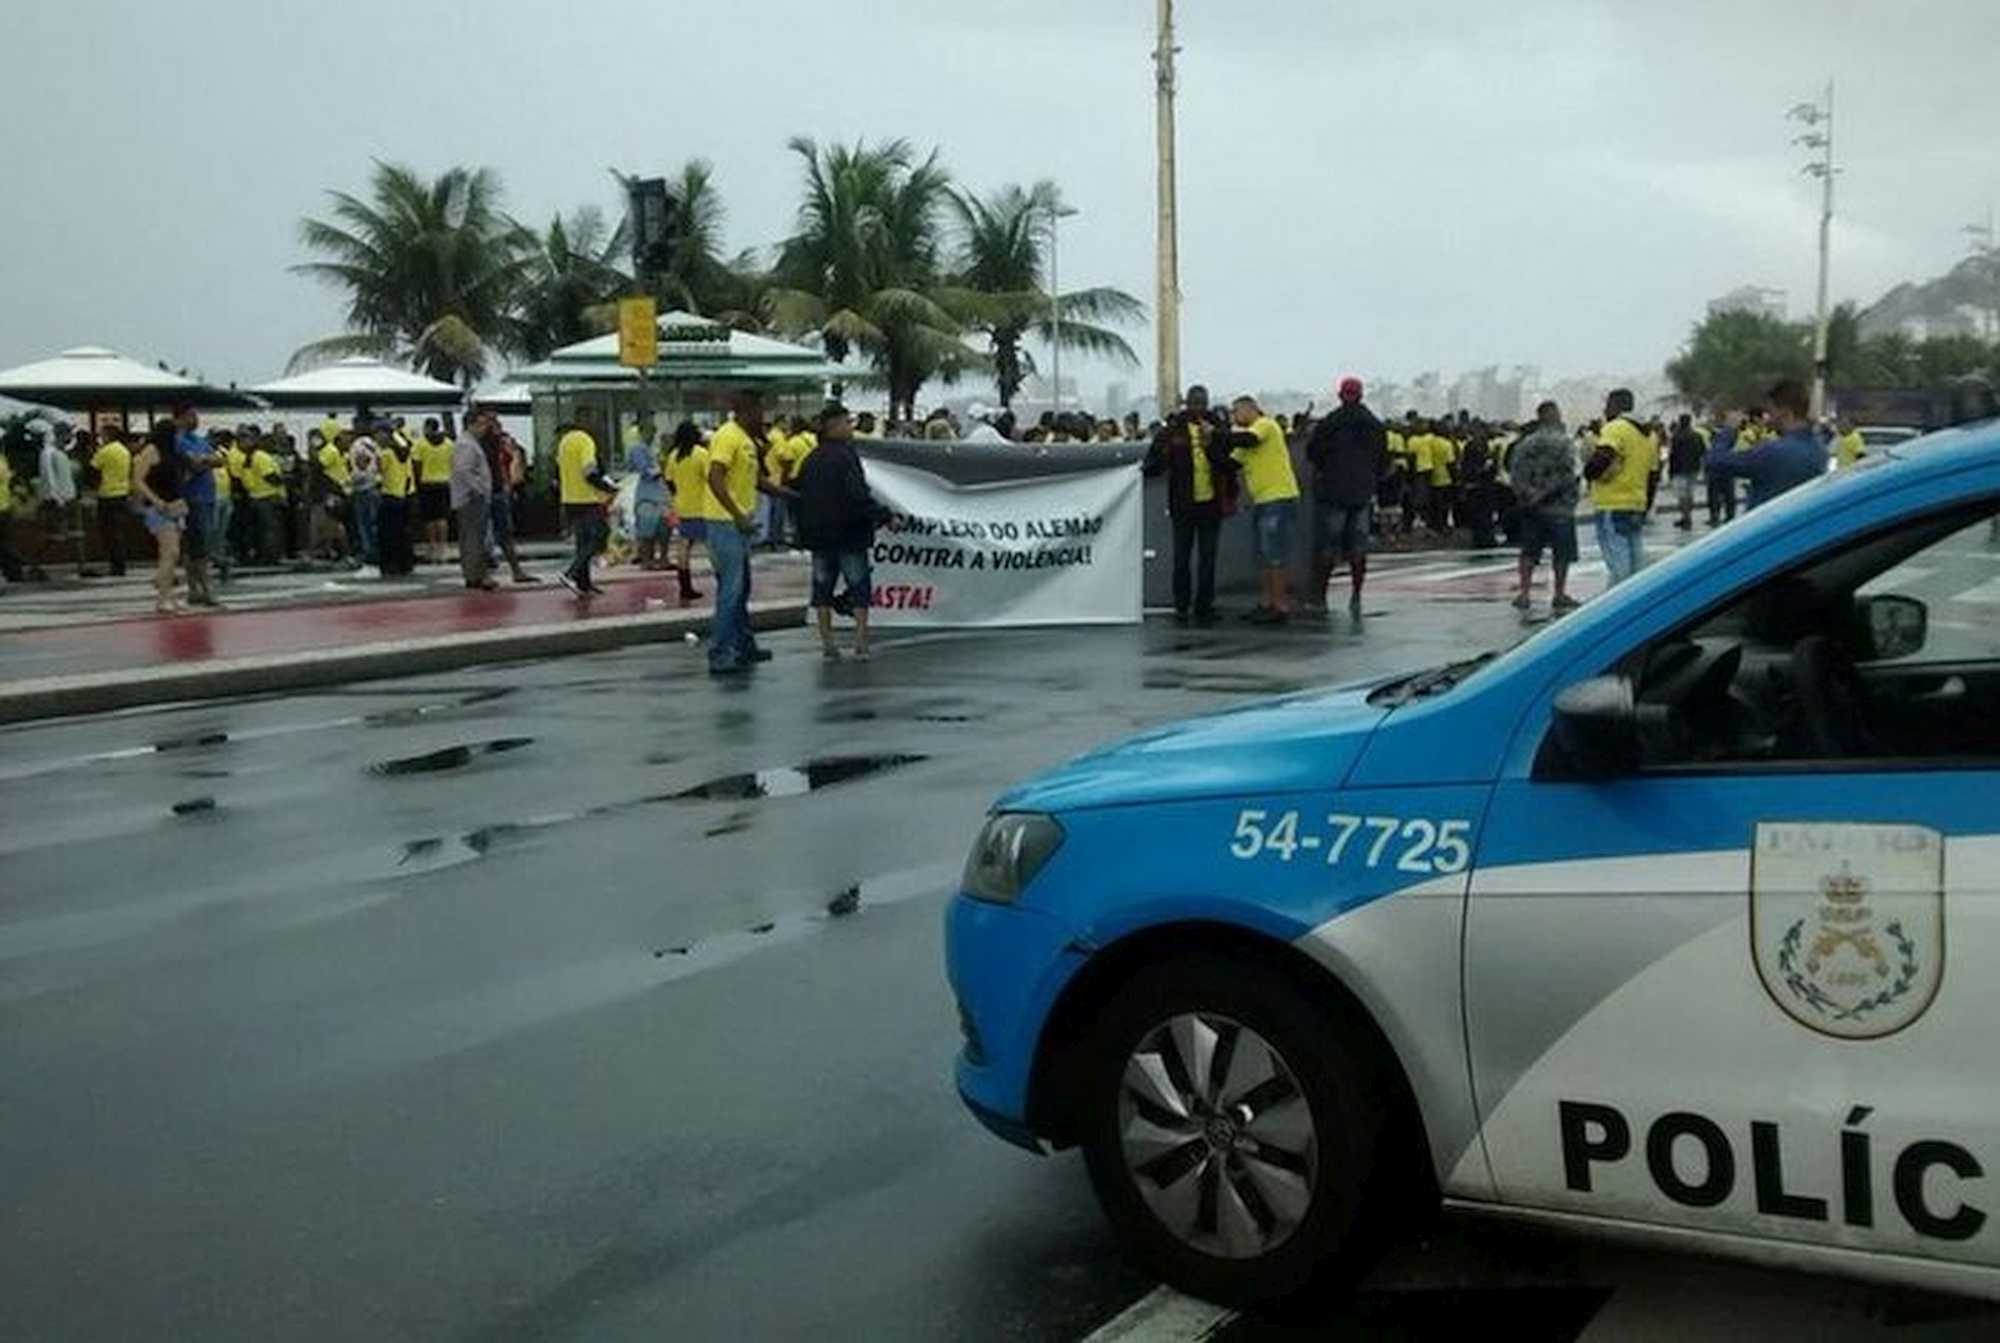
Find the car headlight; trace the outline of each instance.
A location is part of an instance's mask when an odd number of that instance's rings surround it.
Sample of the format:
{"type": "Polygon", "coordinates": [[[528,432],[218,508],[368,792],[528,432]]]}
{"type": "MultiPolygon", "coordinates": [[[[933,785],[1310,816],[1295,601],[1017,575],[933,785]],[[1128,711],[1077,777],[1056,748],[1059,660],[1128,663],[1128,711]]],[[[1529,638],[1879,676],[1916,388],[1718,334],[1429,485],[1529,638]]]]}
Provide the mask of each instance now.
{"type": "Polygon", "coordinates": [[[1000,904],[1012,904],[1062,844],[1065,832],[1053,817],[1035,813],[998,813],[989,817],[973,846],[963,875],[962,889],[973,898],[1000,904]]]}

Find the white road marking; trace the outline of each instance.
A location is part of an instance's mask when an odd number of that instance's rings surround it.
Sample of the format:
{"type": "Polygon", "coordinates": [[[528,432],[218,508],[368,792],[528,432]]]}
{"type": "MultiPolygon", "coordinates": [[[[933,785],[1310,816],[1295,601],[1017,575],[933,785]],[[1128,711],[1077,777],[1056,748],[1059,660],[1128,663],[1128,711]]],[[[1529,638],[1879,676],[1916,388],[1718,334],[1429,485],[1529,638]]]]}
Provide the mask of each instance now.
{"type": "Polygon", "coordinates": [[[1161,1286],[1086,1337],[1082,1343],[1192,1343],[1209,1338],[1236,1317],[1233,1310],[1194,1298],[1161,1286]]]}
{"type": "Polygon", "coordinates": [[[1949,601],[1974,604],[2000,604],[2000,578],[1996,578],[1956,594],[1949,601]]]}

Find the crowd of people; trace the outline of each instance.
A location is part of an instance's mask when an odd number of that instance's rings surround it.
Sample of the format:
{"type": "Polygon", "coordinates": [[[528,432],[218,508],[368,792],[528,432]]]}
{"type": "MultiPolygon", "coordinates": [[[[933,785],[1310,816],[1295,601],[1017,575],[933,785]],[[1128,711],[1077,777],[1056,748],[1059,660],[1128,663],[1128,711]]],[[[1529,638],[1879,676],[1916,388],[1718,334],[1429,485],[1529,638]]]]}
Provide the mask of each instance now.
{"type": "Polygon", "coordinates": [[[1343,564],[1349,579],[1349,613],[1359,619],[1370,550],[1376,544],[1442,543],[1494,549],[1502,536],[1519,548],[1518,609],[1529,610],[1533,575],[1546,554],[1553,568],[1552,611],[1574,608],[1567,577],[1579,557],[1577,514],[1587,498],[1609,586],[1622,582],[1645,564],[1644,530],[1666,486],[1676,529],[1692,531],[1701,499],[1711,528],[1737,515],[1739,482],[1747,482],[1747,509],[1827,472],[1830,459],[1845,469],[1866,454],[1863,439],[1853,422],[1814,423],[1804,387],[1791,379],[1771,387],[1764,406],[1730,411],[1705,424],[1684,413],[1670,424],[1638,418],[1630,390],[1613,390],[1601,417],[1569,430],[1554,402],[1544,402],[1527,425],[1491,424],[1461,412],[1454,417],[1383,420],[1365,406],[1361,380],[1347,377],[1338,387],[1338,408],[1325,417],[1295,416],[1288,430],[1248,396],[1236,398],[1226,418],[1211,407],[1206,387],[1189,387],[1179,410],[1152,430],[1143,471],[1166,479],[1176,620],[1186,623],[1215,623],[1216,547],[1222,521],[1247,505],[1260,573],[1260,598],[1245,619],[1271,625],[1292,619],[1291,581],[1297,513],[1308,508],[1311,562],[1301,605],[1310,616],[1327,614],[1330,579],[1343,564]],[[1301,489],[1290,446],[1301,443],[1310,472],[1311,495],[1301,489]]]}
{"type": "MultiPolygon", "coordinates": [[[[462,537],[476,521],[482,542],[470,548],[484,557],[488,542],[521,584],[535,581],[521,566],[513,544],[513,506],[525,479],[528,455],[489,412],[475,406],[455,433],[449,417],[430,418],[413,432],[404,419],[359,412],[343,422],[333,411],[300,442],[283,425],[203,428],[198,411],[184,406],[142,432],[104,424],[97,430],[41,425],[34,496],[40,523],[40,543],[32,556],[18,554],[11,542],[14,495],[9,464],[0,456],[0,577],[11,583],[47,577],[49,564],[73,561],[81,578],[98,575],[85,562],[84,537],[94,532],[106,573],[124,576],[140,527],[154,540],[156,608],[163,613],[219,605],[214,588],[229,581],[238,563],[273,565],[301,559],[343,566],[360,579],[410,574],[420,548],[433,563],[447,563],[449,526],[455,514],[462,537]],[[474,521],[458,505],[474,490],[485,514],[474,521]],[[473,471],[460,446],[470,438],[486,474],[473,471]]],[[[465,570],[469,586],[491,587],[483,567],[465,570]]]]}
{"type": "MultiPolygon", "coordinates": [[[[608,508],[624,481],[632,485],[629,539],[639,567],[677,572],[683,605],[703,597],[693,584],[695,547],[705,550],[717,591],[708,662],[716,675],[740,674],[766,658],[750,628],[751,557],[760,546],[795,545],[813,552],[813,597],[826,656],[836,657],[833,614],[856,620],[855,656],[868,657],[869,549],[878,519],[853,442],[888,436],[984,443],[1149,442],[1141,471],[1163,479],[1171,523],[1174,614],[1183,623],[1214,624],[1217,550],[1224,519],[1246,510],[1258,568],[1259,600],[1244,619],[1264,625],[1327,612],[1331,578],[1345,568],[1349,613],[1359,618],[1370,550],[1382,544],[1498,544],[1502,535],[1519,549],[1518,607],[1528,610],[1533,576],[1546,555],[1553,567],[1552,611],[1574,608],[1568,577],[1579,556],[1577,513],[1587,498],[1608,583],[1620,583],[1645,564],[1644,528],[1664,495],[1675,528],[1693,530],[1699,508],[1713,527],[1735,518],[1741,479],[1751,508],[1866,451],[1853,424],[1814,425],[1802,386],[1784,381],[1758,406],[1698,424],[1687,414],[1669,424],[1637,417],[1631,392],[1613,391],[1600,418],[1570,429],[1550,402],[1528,424],[1491,424],[1472,416],[1379,418],[1366,405],[1361,381],[1344,378],[1332,413],[1281,420],[1244,395],[1222,412],[1197,385],[1168,419],[1151,425],[1052,411],[1023,431],[1009,411],[975,406],[965,422],[941,408],[918,422],[879,421],[831,402],[815,416],[766,416],[757,395],[743,392],[711,429],[685,418],[666,432],[646,418],[626,430],[616,463],[581,422],[559,425],[553,482],[574,549],[558,580],[584,601],[602,591],[592,574],[612,535],[608,508]],[[1303,529],[1311,558],[1301,599],[1294,601],[1294,552],[1303,529]]],[[[236,564],[304,557],[347,566],[358,578],[407,576],[419,558],[447,564],[454,530],[465,586],[489,591],[503,562],[516,583],[534,583],[515,549],[516,514],[529,456],[486,407],[473,406],[455,429],[449,416],[427,419],[413,432],[403,419],[361,412],[344,422],[331,413],[298,444],[282,426],[205,429],[187,407],[137,437],[111,430],[48,433],[37,457],[43,544],[32,564],[13,552],[5,526],[14,497],[0,456],[0,576],[16,582],[73,545],[81,568],[82,498],[93,497],[99,546],[113,575],[126,572],[134,518],[154,540],[156,605],[164,613],[213,605],[236,564]]]]}

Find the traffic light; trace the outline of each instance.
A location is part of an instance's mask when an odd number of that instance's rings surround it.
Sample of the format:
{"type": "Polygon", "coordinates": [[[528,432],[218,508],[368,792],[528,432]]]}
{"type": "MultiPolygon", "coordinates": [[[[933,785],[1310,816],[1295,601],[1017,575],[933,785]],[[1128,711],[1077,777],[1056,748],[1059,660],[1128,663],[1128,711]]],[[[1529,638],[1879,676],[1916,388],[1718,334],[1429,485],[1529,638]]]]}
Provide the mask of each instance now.
{"type": "Polygon", "coordinates": [[[674,205],[664,178],[630,179],[628,188],[630,215],[633,222],[631,242],[634,269],[640,279],[664,271],[672,263],[670,234],[674,205]]]}

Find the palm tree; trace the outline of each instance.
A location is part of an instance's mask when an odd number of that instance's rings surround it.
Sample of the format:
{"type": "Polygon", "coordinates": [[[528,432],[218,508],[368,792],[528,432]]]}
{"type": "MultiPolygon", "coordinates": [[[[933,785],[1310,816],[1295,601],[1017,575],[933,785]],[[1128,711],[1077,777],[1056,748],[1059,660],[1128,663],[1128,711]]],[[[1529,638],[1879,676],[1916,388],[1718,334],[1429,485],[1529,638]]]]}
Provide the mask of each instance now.
{"type": "Polygon", "coordinates": [[[486,376],[492,354],[505,343],[506,318],[531,259],[523,255],[519,234],[500,210],[501,183],[492,169],[453,167],[429,182],[406,166],[376,161],[368,201],[344,192],[331,192],[331,221],[308,218],[301,222],[301,241],[323,258],[291,268],[348,292],[348,332],[303,346],[290,360],[293,368],[348,354],[365,353],[403,360],[431,376],[469,386],[486,376]]]}
{"type": "Polygon", "coordinates": [[[768,302],[775,327],[793,334],[816,334],[829,358],[840,363],[856,350],[866,355],[889,388],[891,413],[912,413],[919,388],[929,377],[954,375],[974,356],[958,338],[960,323],[936,297],[943,241],[939,215],[949,194],[949,177],[934,152],[919,163],[906,140],[821,148],[809,138],[795,137],[788,145],[804,162],[804,190],[795,233],[780,246],[768,302]]]}
{"type": "Polygon", "coordinates": [[[1007,407],[1035,363],[1021,343],[1030,332],[1051,345],[1058,336],[1056,318],[1059,313],[1061,348],[1137,366],[1138,355],[1108,324],[1127,324],[1144,319],[1145,305],[1121,289],[1102,287],[1060,293],[1052,302],[1044,286],[1044,228],[1062,211],[1062,201],[1055,183],[1045,180],[1026,190],[1011,184],[984,198],[963,191],[950,196],[959,227],[956,269],[944,299],[974,329],[987,334],[998,400],[1007,407]]]}
{"type": "Polygon", "coordinates": [[[619,268],[619,258],[630,249],[626,222],[608,231],[602,212],[587,205],[566,219],[557,214],[543,235],[520,227],[518,245],[530,261],[507,326],[506,347],[530,359],[543,359],[552,351],[611,329],[615,322],[615,298],[632,287],[632,279],[619,268]]]}

